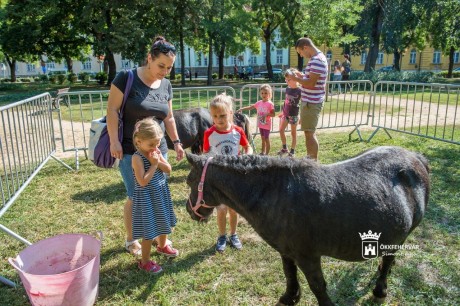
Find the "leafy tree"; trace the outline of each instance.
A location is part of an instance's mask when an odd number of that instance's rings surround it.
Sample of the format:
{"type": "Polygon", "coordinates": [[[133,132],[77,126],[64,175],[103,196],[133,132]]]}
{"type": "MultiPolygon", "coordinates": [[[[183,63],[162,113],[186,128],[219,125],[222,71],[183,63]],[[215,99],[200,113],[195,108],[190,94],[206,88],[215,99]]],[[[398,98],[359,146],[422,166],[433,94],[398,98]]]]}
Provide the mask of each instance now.
{"type": "Polygon", "coordinates": [[[449,54],[449,65],[447,77],[452,78],[453,62],[454,51],[460,49],[460,2],[457,0],[437,0],[432,2],[434,7],[428,11],[432,14],[428,20],[430,21],[429,28],[431,45],[435,48],[442,50],[444,54],[449,54]]]}

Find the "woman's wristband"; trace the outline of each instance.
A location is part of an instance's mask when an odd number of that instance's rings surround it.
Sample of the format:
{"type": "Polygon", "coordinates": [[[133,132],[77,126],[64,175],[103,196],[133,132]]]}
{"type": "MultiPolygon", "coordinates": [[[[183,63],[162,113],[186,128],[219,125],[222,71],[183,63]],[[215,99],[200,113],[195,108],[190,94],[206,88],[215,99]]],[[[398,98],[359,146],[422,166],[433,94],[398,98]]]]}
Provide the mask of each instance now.
{"type": "Polygon", "coordinates": [[[181,139],[179,139],[172,141],[172,142],[174,146],[179,144],[182,145],[181,141],[179,140],[181,139]]]}

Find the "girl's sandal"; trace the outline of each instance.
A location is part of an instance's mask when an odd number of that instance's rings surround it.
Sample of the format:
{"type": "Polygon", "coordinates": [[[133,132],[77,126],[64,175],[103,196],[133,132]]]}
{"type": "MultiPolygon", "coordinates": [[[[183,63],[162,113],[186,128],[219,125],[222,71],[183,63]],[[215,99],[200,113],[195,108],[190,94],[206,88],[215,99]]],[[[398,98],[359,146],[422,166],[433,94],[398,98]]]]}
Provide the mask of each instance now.
{"type": "Polygon", "coordinates": [[[142,250],[141,246],[137,240],[132,240],[134,241],[125,241],[125,248],[130,254],[140,256],[142,251],[142,250]]]}

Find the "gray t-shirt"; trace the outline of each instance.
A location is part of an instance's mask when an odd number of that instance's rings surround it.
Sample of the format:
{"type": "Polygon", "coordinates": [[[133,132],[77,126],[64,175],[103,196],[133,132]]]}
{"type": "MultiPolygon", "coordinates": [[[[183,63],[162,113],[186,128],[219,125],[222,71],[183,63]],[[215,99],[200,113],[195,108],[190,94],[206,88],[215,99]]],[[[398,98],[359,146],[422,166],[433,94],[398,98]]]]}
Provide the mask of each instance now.
{"type": "MultiPolygon", "coordinates": [[[[133,83],[125,105],[123,117],[123,137],[122,146],[124,154],[133,154],[136,150],[133,144],[132,137],[134,129],[135,123],[140,120],[147,117],[154,117],[160,125],[164,133],[165,127],[163,121],[169,112],[169,108],[168,101],[172,99],[172,87],[169,79],[162,79],[160,86],[155,90],[146,85],[139,77],[136,68],[133,71],[133,83]]],[[[128,75],[127,71],[120,71],[111,83],[124,93],[128,75]]],[[[163,154],[167,153],[168,149],[164,136],[160,145],[160,149],[163,154]]]]}

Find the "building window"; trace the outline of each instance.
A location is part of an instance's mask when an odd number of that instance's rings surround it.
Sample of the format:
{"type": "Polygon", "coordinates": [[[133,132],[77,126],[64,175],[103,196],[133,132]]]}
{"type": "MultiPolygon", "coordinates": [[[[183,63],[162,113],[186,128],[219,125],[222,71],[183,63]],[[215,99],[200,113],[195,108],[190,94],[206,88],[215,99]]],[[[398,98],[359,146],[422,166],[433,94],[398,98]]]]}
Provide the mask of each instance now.
{"type": "Polygon", "coordinates": [[[266,64],[266,50],[264,49],[262,53],[263,57],[263,64],[266,64]]]}
{"type": "Polygon", "coordinates": [[[250,55],[249,60],[249,64],[252,65],[257,65],[257,56],[253,55],[250,55]]]}
{"type": "Polygon", "coordinates": [[[283,62],[283,50],[281,49],[277,49],[276,52],[276,63],[278,64],[282,64],[283,62]]]}
{"type": "Polygon", "coordinates": [[[203,56],[204,61],[203,65],[206,66],[208,66],[208,57],[207,56],[203,56]]]}
{"type": "Polygon", "coordinates": [[[36,68],[34,64],[32,64],[28,63],[27,66],[27,72],[35,72],[36,70],[36,68]]]}
{"type": "Polygon", "coordinates": [[[383,52],[380,51],[378,54],[377,59],[377,64],[383,64],[383,56],[384,56],[383,52]]]}
{"type": "Polygon", "coordinates": [[[237,60],[236,56],[233,56],[232,59],[232,65],[236,65],[237,64],[237,60]]]}
{"type": "Polygon", "coordinates": [[[367,55],[366,51],[363,51],[361,54],[360,64],[363,65],[365,64],[367,59],[367,55]]]}
{"type": "Polygon", "coordinates": [[[417,53],[415,49],[412,49],[410,53],[410,57],[409,62],[411,64],[415,64],[416,62],[416,53],[417,53]]]}
{"type": "Polygon", "coordinates": [[[453,57],[453,62],[455,63],[459,63],[460,61],[460,53],[459,51],[455,51],[453,57]]]}
{"type": "Polygon", "coordinates": [[[330,50],[328,50],[326,54],[326,57],[328,61],[328,63],[331,63],[332,59],[332,51],[330,50]]]}
{"type": "Polygon", "coordinates": [[[86,59],[83,63],[82,61],[82,70],[92,70],[92,63],[90,59],[86,59]]]}
{"type": "Polygon", "coordinates": [[[131,66],[131,61],[127,59],[122,59],[121,61],[121,65],[123,69],[129,69],[133,68],[131,66]]]}
{"type": "Polygon", "coordinates": [[[196,66],[201,66],[202,54],[201,52],[197,54],[196,62],[196,66]]]}
{"type": "Polygon", "coordinates": [[[441,52],[437,50],[435,50],[433,54],[433,64],[440,64],[441,62],[441,52]]]}
{"type": "Polygon", "coordinates": [[[47,62],[46,65],[47,70],[51,69],[55,69],[55,62],[47,62]]]}

